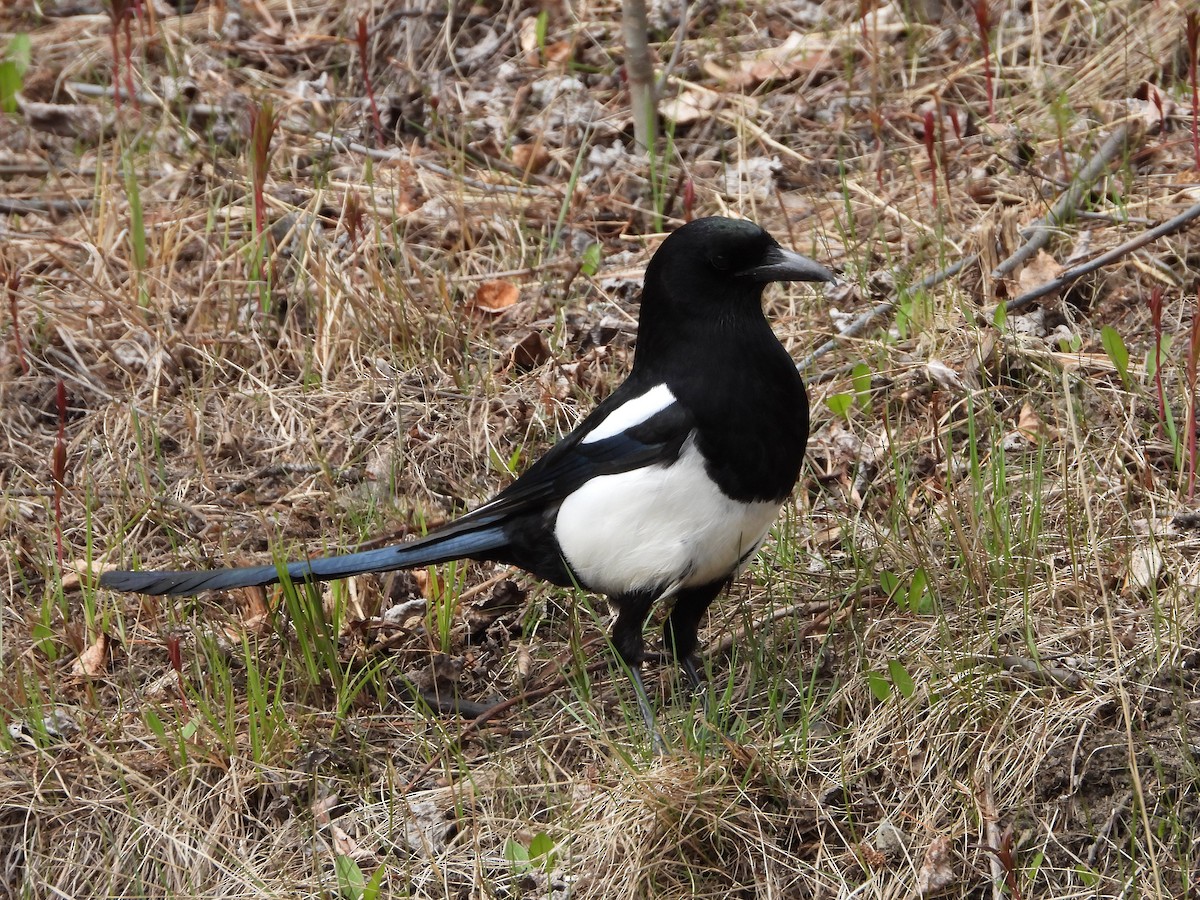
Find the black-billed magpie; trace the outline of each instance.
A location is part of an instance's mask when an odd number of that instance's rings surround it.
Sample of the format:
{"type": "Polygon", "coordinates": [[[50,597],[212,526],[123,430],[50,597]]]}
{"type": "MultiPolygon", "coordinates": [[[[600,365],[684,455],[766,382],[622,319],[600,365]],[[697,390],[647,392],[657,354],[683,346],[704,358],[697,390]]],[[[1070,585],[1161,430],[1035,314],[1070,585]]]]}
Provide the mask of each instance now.
{"type": "MultiPolygon", "coordinates": [[[[646,269],[633,367],[627,379],[570,433],[489,502],[423,538],[380,549],[290,563],[283,567],[291,580],[327,580],[469,558],[517,566],[559,586],[574,585],[607,595],[617,614],[611,634],[614,647],[631,672],[641,709],[652,732],[653,720],[638,670],[643,654],[643,628],[655,601],[675,601],[664,627],[666,648],[694,683],[700,680],[692,657],[702,616],[720,591],[755,554],[798,478],[809,430],[809,406],[804,384],[789,354],[774,335],[760,305],[765,285],[778,281],[834,281],[833,274],[810,259],[782,248],[765,230],[747,221],[715,217],[694,220],[668,236],[646,269]]],[[[100,577],[104,587],[153,594],[179,594],[274,583],[281,577],[276,565],[203,571],[109,571],[100,577]]]]}

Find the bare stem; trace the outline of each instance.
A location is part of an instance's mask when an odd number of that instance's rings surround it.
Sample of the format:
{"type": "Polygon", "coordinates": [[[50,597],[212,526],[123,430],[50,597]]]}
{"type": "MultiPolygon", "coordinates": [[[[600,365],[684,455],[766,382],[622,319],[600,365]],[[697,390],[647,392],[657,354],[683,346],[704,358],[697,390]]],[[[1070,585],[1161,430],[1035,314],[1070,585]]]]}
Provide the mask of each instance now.
{"type": "Polygon", "coordinates": [[[657,114],[653,68],[648,42],[648,25],[645,0],[622,0],[622,23],[625,46],[625,67],[630,94],[635,137],[638,148],[644,151],[652,150],[656,142],[657,130],[657,114]]]}

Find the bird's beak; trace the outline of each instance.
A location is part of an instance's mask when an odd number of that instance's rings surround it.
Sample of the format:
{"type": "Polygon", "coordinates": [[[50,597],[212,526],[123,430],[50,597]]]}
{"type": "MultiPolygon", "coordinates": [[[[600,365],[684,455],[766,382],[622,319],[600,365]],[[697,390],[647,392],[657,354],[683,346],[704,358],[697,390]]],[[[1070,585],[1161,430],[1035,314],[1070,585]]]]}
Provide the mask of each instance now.
{"type": "Polygon", "coordinates": [[[759,264],[738,273],[739,277],[747,278],[755,282],[764,284],[773,282],[790,281],[834,282],[838,279],[831,271],[809,258],[776,245],[768,250],[759,264]]]}

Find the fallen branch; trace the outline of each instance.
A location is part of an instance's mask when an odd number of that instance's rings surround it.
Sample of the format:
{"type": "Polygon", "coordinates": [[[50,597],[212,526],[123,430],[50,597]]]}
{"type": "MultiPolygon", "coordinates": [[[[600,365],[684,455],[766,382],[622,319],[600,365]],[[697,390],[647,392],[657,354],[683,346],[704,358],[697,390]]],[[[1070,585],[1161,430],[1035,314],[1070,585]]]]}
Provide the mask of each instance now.
{"type": "Polygon", "coordinates": [[[1182,229],[1200,216],[1200,203],[1196,203],[1177,216],[1125,242],[1087,262],[1063,271],[1054,279],[1008,301],[1005,305],[1006,312],[1012,312],[1023,308],[1038,299],[1060,289],[1081,277],[1115,261],[1137,249],[1150,243],[1161,237],[1182,229]]]}
{"type": "MultiPolygon", "coordinates": [[[[312,131],[284,120],[279,123],[280,128],[291,133],[317,140],[343,152],[351,152],[382,161],[408,163],[445,177],[457,179],[467,186],[493,193],[528,194],[531,185],[546,188],[554,187],[543,177],[520,169],[501,159],[471,160],[476,164],[521,178],[526,183],[518,186],[486,183],[463,176],[433,162],[414,155],[406,149],[378,149],[322,131],[312,131]]],[[[236,117],[239,111],[226,107],[183,100],[183,106],[189,114],[207,117],[236,117]]],[[[69,81],[66,87],[82,96],[114,98],[127,93],[110,87],[69,81]]],[[[132,95],[144,106],[164,110],[168,108],[168,102],[150,92],[140,91],[132,95]]],[[[358,102],[358,98],[344,98],[348,102],[358,102]]]]}
{"type": "MultiPolygon", "coordinates": [[[[1004,277],[1035,254],[1048,242],[1053,231],[1068,215],[1075,212],[1085,193],[1106,170],[1130,137],[1131,124],[1127,121],[1116,128],[1097,152],[1079,172],[1075,179],[1046,216],[1031,225],[1032,235],[1020,248],[997,266],[992,273],[992,277],[1004,277]]],[[[1200,203],[1182,214],[1088,263],[1066,270],[1054,280],[1008,302],[1005,309],[1010,312],[1020,308],[1078,278],[1164,235],[1181,228],[1200,215],[1200,203]]],[[[856,318],[847,328],[802,359],[796,367],[803,372],[845,340],[857,336],[878,320],[888,314],[915,291],[926,290],[956,275],[979,259],[979,254],[971,254],[953,265],[926,278],[856,318]]]]}
{"type": "Polygon", "coordinates": [[[92,208],[92,198],[64,199],[42,199],[38,198],[28,199],[0,198],[0,213],[5,214],[47,213],[57,215],[75,213],[85,213],[92,208]]]}
{"type": "Polygon", "coordinates": [[[1099,177],[1107,171],[1112,161],[1125,146],[1130,134],[1130,122],[1117,126],[1097,152],[1079,172],[1071,184],[1054,205],[1046,216],[1037,220],[1025,230],[1033,232],[1025,243],[991,272],[993,278],[1005,277],[1033,256],[1049,242],[1054,230],[1070,215],[1076,211],[1085,193],[1099,177]]]}
{"type": "Polygon", "coordinates": [[[978,655],[973,657],[974,664],[991,665],[1006,671],[1018,671],[1027,674],[1034,680],[1047,685],[1078,691],[1083,685],[1083,679],[1079,674],[1067,669],[1037,660],[1011,655],[996,656],[978,655]]]}
{"type": "Polygon", "coordinates": [[[899,293],[893,298],[879,304],[857,318],[838,334],[821,345],[805,357],[797,364],[797,368],[802,372],[810,367],[816,360],[832,351],[843,341],[859,335],[877,320],[888,314],[897,305],[910,297],[914,292],[927,290],[957,275],[966,268],[974,264],[979,258],[979,254],[975,253],[946,268],[927,277],[899,293]]]}

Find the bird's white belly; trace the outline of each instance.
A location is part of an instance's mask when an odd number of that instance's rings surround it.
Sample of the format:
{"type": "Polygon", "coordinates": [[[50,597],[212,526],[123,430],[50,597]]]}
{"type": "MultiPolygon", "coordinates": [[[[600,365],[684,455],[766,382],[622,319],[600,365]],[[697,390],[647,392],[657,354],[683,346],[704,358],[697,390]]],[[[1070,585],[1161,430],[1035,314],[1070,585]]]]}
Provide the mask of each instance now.
{"type": "Polygon", "coordinates": [[[564,556],[583,587],[610,595],[655,588],[667,595],[683,587],[705,585],[733,573],[758,548],[782,506],[774,502],[740,503],[725,496],[705,472],[703,459],[690,438],[673,466],[657,465],[589,480],[564,500],[557,515],[556,535],[564,556]]]}

